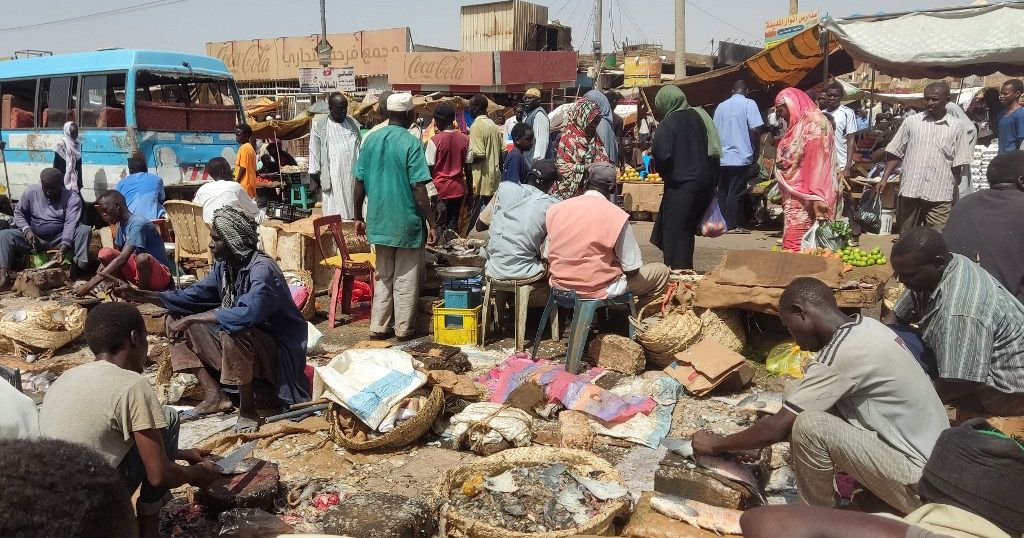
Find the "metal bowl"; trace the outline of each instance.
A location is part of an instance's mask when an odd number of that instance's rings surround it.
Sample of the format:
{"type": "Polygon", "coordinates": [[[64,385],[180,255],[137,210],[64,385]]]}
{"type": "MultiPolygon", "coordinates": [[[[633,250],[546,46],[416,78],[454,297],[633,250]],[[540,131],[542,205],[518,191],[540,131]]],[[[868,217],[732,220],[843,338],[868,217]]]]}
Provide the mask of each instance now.
{"type": "Polygon", "coordinates": [[[474,278],[482,275],[483,269],[475,267],[456,266],[458,267],[436,267],[436,273],[443,278],[462,279],[474,278]]]}

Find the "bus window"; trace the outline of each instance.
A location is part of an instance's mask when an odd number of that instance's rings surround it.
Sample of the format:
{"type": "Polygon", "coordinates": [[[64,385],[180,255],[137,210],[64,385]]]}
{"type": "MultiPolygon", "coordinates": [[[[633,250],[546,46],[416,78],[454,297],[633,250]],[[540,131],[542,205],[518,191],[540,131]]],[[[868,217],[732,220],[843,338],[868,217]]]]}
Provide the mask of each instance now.
{"type": "Polygon", "coordinates": [[[77,110],[77,77],[65,76],[40,79],[39,86],[38,112],[40,119],[39,126],[46,128],[62,128],[67,121],[75,121],[77,110]]]}
{"type": "Polygon", "coordinates": [[[139,130],[215,132],[232,132],[238,120],[237,108],[229,90],[229,79],[222,77],[142,71],[136,73],[136,117],[139,130]]]}
{"type": "Polygon", "coordinates": [[[125,109],[125,84],[126,76],[122,73],[111,73],[113,74],[87,75],[82,76],[82,93],[81,116],[79,121],[80,127],[109,128],[122,128],[126,126],[125,109]]]}
{"type": "Polygon", "coordinates": [[[0,127],[8,129],[29,129],[35,127],[35,116],[34,112],[36,92],[36,78],[26,80],[12,80],[0,82],[0,122],[0,127]]]}

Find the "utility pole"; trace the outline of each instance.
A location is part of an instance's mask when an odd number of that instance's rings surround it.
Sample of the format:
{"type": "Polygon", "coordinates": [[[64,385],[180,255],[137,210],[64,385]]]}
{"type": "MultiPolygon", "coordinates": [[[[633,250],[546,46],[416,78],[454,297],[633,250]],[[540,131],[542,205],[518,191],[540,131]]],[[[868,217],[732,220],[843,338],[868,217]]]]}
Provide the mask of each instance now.
{"type": "Polygon", "coordinates": [[[595,20],[593,48],[595,66],[594,89],[601,90],[601,73],[603,61],[602,54],[602,18],[603,4],[602,0],[595,0],[595,20]]]}
{"type": "Polygon", "coordinates": [[[685,58],[685,4],[686,0],[676,0],[675,5],[675,79],[680,80],[686,77],[685,58]]]}
{"type": "Polygon", "coordinates": [[[315,50],[316,50],[320,64],[324,67],[330,67],[331,64],[333,48],[327,40],[326,23],[326,8],[325,6],[326,0],[320,0],[321,30],[321,39],[315,50]]]}
{"type": "Polygon", "coordinates": [[[790,15],[794,15],[798,14],[799,10],[799,0],[790,0],[790,4],[789,13],[790,15]]]}

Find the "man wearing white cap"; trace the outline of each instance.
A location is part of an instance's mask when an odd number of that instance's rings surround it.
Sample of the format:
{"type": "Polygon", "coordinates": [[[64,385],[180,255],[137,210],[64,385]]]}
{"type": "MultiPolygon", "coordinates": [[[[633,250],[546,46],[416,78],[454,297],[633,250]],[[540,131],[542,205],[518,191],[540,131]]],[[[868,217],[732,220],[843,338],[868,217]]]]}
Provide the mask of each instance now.
{"type": "Polygon", "coordinates": [[[403,341],[415,337],[415,323],[424,262],[424,244],[434,244],[437,238],[436,225],[426,188],[431,179],[421,141],[407,131],[414,118],[412,95],[404,92],[391,94],[387,99],[388,125],[364,139],[354,171],[357,180],[355,188],[356,231],[365,235],[376,251],[376,270],[370,330],[375,338],[383,339],[393,334],[403,341]],[[362,212],[364,198],[367,202],[365,217],[362,212]]]}

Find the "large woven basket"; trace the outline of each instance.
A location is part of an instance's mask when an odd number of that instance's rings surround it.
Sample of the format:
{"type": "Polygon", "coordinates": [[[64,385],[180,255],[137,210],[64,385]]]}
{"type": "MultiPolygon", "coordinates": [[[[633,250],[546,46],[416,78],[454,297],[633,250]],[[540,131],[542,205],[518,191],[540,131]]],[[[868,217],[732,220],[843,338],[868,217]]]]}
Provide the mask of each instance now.
{"type": "Polygon", "coordinates": [[[345,419],[344,414],[351,413],[338,404],[333,404],[327,409],[326,418],[330,426],[329,433],[336,444],[349,450],[358,451],[387,448],[398,448],[406,446],[416,441],[429,431],[434,421],[444,406],[444,395],[440,386],[434,385],[428,398],[426,405],[412,418],[401,423],[393,430],[374,438],[361,441],[350,438],[344,434],[341,424],[345,419]]]}
{"type": "Polygon", "coordinates": [[[654,317],[659,303],[650,303],[642,308],[637,317],[630,320],[636,329],[637,341],[649,352],[656,355],[672,355],[682,351],[699,341],[702,325],[701,320],[689,306],[683,306],[670,309],[659,318],[654,317]]]}
{"type": "Polygon", "coordinates": [[[721,308],[719,309],[701,309],[700,318],[702,324],[701,337],[714,339],[724,346],[738,353],[742,352],[746,342],[746,331],[739,309],[721,308]]]}
{"type": "Polygon", "coordinates": [[[581,535],[604,535],[612,531],[613,520],[629,508],[629,501],[625,498],[607,501],[598,513],[581,526],[564,530],[538,533],[522,533],[494,526],[485,521],[478,520],[463,515],[448,504],[452,491],[457,489],[468,479],[478,475],[489,476],[500,474],[512,468],[561,463],[578,474],[602,481],[622,482],[620,474],[605,460],[588,451],[547,447],[525,447],[507,450],[446,472],[435,491],[436,497],[443,503],[440,510],[442,517],[443,532],[450,538],[560,538],[581,535]]]}
{"type": "Polygon", "coordinates": [[[9,313],[0,318],[0,338],[7,338],[15,343],[35,350],[50,351],[58,349],[75,339],[82,333],[87,313],[85,309],[76,305],[61,306],[53,305],[27,308],[22,313],[16,312],[9,313]]]}

